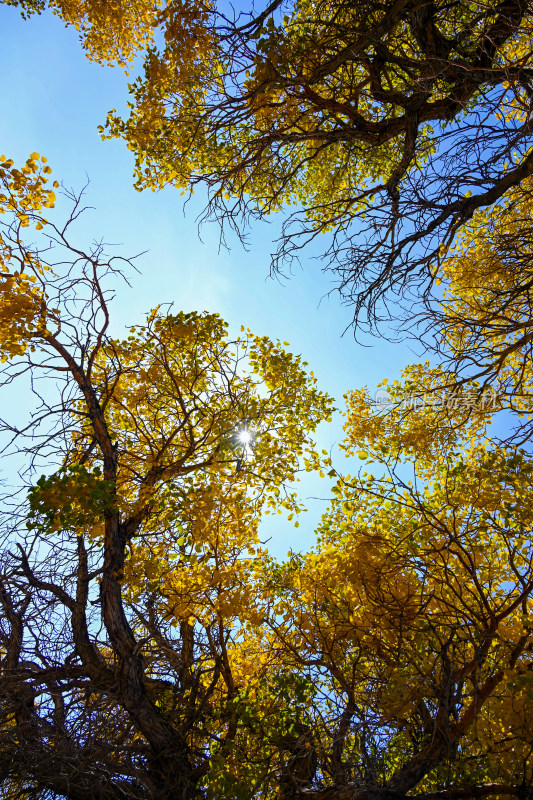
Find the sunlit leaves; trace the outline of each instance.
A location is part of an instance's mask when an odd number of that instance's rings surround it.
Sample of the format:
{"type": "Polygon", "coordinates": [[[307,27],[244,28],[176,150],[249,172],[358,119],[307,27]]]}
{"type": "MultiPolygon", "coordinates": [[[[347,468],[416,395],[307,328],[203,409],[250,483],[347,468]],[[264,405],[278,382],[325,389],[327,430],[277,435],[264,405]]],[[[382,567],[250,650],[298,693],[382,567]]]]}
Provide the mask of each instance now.
{"type": "Polygon", "coordinates": [[[116,62],[124,67],[131,63],[138,51],[152,43],[162,2],[158,0],[130,0],[126,2],[109,2],[105,0],[85,0],[81,3],[70,0],[53,0],[48,4],[67,24],[71,24],[80,32],[80,36],[89,58],[109,63],[116,62]]]}
{"type": "Polygon", "coordinates": [[[437,320],[442,329],[442,344],[451,354],[452,367],[466,376],[473,375],[491,385],[494,392],[505,397],[515,410],[525,413],[529,411],[532,388],[531,365],[531,297],[533,243],[531,237],[531,183],[528,179],[518,188],[508,192],[503,201],[490,209],[477,212],[442,260],[437,272],[444,282],[442,310],[437,320]]]}
{"type": "Polygon", "coordinates": [[[122,513],[130,518],[149,510],[127,564],[127,583],[134,596],[157,585],[165,615],[179,619],[192,617],[206,622],[216,615],[228,621],[234,615],[255,613],[247,602],[255,550],[259,545],[257,526],[263,509],[300,510],[292,484],[305,459],[315,458],[310,432],[332,412],[330,398],[314,389],[315,380],[305,375],[300,360],[268,339],[246,333],[234,341],[226,339],[226,326],[216,314],[162,314],[156,311],[149,315],[146,326],[134,327],[128,340],[111,340],[95,365],[93,377],[102,387],[109,423],[120,459],[117,480],[117,502],[122,513]],[[249,457],[243,460],[243,446],[237,434],[244,423],[255,430],[249,457]]]}
{"type": "Polygon", "coordinates": [[[22,354],[38,331],[43,331],[46,311],[41,279],[43,270],[37,258],[23,244],[21,240],[23,229],[34,225],[37,230],[42,230],[46,222],[43,211],[54,207],[55,195],[53,189],[45,188],[48,181],[47,175],[52,171],[45,165],[47,159],[33,152],[20,169],[15,167],[13,161],[0,155],[0,250],[0,361],[22,354]]]}
{"type": "MultiPolygon", "coordinates": [[[[439,432],[431,408],[391,408],[375,407],[363,393],[351,397],[346,427],[350,452],[356,448],[373,455],[372,475],[365,466],[358,475],[340,478],[330,510],[323,518],[316,547],[308,554],[288,560],[283,568],[273,565],[269,571],[277,616],[275,626],[281,642],[291,642],[293,663],[321,663],[320,677],[314,678],[330,699],[331,724],[348,707],[353,725],[343,733],[345,751],[361,780],[370,761],[368,739],[364,747],[356,732],[363,726],[378,749],[373,763],[382,781],[396,781],[401,766],[427,759],[425,776],[417,782],[417,788],[428,791],[442,786],[442,770],[447,763],[459,785],[467,774],[472,781],[516,780],[527,761],[532,739],[524,721],[531,709],[527,676],[532,629],[533,553],[531,542],[533,511],[530,489],[533,467],[530,456],[522,451],[503,451],[479,439],[475,417],[470,427],[457,408],[450,410],[440,442],[426,436],[420,425],[427,414],[429,430],[439,432]],[[430,753],[437,725],[445,732],[437,762],[430,753]],[[445,750],[453,740],[458,743],[452,758],[445,750]],[[468,764],[472,752],[483,774],[468,764]]],[[[390,393],[398,401],[406,392],[399,384],[390,393]]]]}
{"type": "Polygon", "coordinates": [[[49,476],[42,476],[28,494],[28,503],[29,507],[28,522],[29,529],[37,528],[42,532],[52,532],[61,530],[80,531],[91,530],[96,523],[103,521],[105,513],[112,513],[114,509],[114,486],[103,480],[100,468],[96,467],[91,472],[82,465],[75,464],[49,476]]]}

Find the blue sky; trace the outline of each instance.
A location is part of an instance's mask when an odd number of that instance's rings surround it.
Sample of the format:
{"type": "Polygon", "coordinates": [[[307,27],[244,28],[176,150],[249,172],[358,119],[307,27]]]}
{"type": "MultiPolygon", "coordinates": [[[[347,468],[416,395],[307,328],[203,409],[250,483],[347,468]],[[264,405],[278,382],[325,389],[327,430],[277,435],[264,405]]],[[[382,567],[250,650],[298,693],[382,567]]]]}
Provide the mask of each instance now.
{"type": "MultiPolygon", "coordinates": [[[[102,142],[96,130],[111,108],[122,109],[127,101],[127,77],[118,69],[105,68],[87,61],[75,32],[48,13],[23,22],[17,9],[1,5],[2,55],[2,114],[0,120],[0,151],[20,163],[34,150],[47,157],[55,178],[77,189],[90,179],[86,202],[93,207],[78,228],[81,240],[100,239],[122,245],[118,249],[124,256],[148,251],[137,264],[142,274],[132,276],[132,289],[122,289],[113,306],[114,332],[118,334],[129,324],[138,323],[146,311],[161,302],[174,302],[176,309],[218,312],[236,333],[242,323],[257,333],[290,342],[292,352],[301,353],[318,378],[320,387],[335,397],[340,408],[344,392],[367,384],[372,390],[383,377],[396,378],[402,366],[419,359],[406,346],[375,340],[372,347],[358,346],[350,332],[342,335],[351,320],[350,308],[342,307],[336,294],[326,296],[334,287],[333,277],[321,271],[321,263],[311,257],[320,251],[304,251],[301,268],[283,282],[269,278],[269,259],[276,225],[257,224],[251,232],[248,252],[235,240],[229,253],[219,249],[219,231],[215,224],[202,227],[199,239],[196,218],[203,206],[198,192],[183,214],[182,199],[175,190],[137,193],[132,187],[133,157],[121,141],[102,142]]],[[[297,531],[279,518],[264,526],[273,552],[281,554],[289,548],[299,549],[312,543],[312,529],[327,503],[309,499],[310,512],[297,531]]],[[[329,450],[343,438],[339,417],[332,425],[321,427],[319,445],[329,450]]],[[[313,478],[302,482],[302,496],[327,495],[328,485],[313,478]]],[[[340,454],[335,459],[341,469],[346,467],[340,454]]],[[[9,405],[18,401],[10,391],[9,405]]]]}

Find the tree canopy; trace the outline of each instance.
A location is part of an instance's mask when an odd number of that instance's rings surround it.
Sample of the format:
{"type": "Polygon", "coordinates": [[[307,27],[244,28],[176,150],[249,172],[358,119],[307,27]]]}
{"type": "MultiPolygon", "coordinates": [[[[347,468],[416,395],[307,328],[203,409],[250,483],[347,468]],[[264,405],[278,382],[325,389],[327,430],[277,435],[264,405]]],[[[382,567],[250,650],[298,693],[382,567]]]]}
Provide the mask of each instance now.
{"type": "MultiPolygon", "coordinates": [[[[532,8],[525,0],[478,2],[377,1],[360,3],[275,1],[259,9],[235,12],[225,3],[140,0],[114,3],[52,1],[50,9],[79,30],[88,58],[129,68],[136,54],[144,53],[144,73],[132,82],[128,115],[111,112],[101,135],[122,137],[136,156],[136,187],[155,189],[170,184],[185,192],[205,183],[210,193],[208,213],[241,231],[245,220],[283,210],[285,221],[274,266],[298,256],[304,246],[321,233],[326,233],[326,263],[336,272],[342,297],[353,307],[355,322],[375,324],[384,316],[403,317],[398,301],[407,303],[407,320],[412,320],[412,307],[425,300],[433,314],[436,283],[449,279],[447,255],[473,219],[498,221],[510,203],[526,207],[532,168],[530,119],[532,8]]],[[[44,4],[18,1],[25,14],[44,8],[44,4]]]]}
{"type": "Polygon", "coordinates": [[[228,339],[225,323],[216,315],[155,310],[122,341],[109,334],[109,289],[102,285],[126,265],[104,255],[100,246],[86,253],[71,243],[71,227],[80,210],[76,197],[71,218],[59,227],[42,215],[42,205],[53,207],[53,191],[44,188],[48,170],[35,152],[20,171],[4,159],[2,308],[0,340],[5,384],[29,374],[33,383],[48,375],[55,391],[35,393],[42,400],[27,429],[2,424],[8,444],[27,454],[28,480],[39,466],[48,470],[29,490],[26,502],[13,504],[4,496],[2,591],[2,703],[0,779],[15,781],[15,797],[36,791],[71,797],[99,797],[190,797],[210,766],[211,751],[223,753],[235,736],[231,710],[242,682],[240,661],[249,659],[245,644],[247,623],[259,621],[261,592],[255,589],[262,550],[256,527],[262,511],[287,509],[290,518],[301,511],[291,485],[298,470],[315,468],[321,462],[310,437],[317,424],[331,415],[331,398],[315,389],[315,380],[282,345],[246,332],[228,339]],[[45,245],[23,243],[22,229],[42,231],[45,245]],[[246,437],[253,436],[253,455],[246,437]]]}
{"type": "Polygon", "coordinates": [[[532,173],[530,105],[531,91],[531,4],[522,0],[478,2],[376,1],[357,3],[276,0],[262,9],[234,14],[225,3],[152,2],[104,4],[89,1],[82,3],[50,2],[51,8],[80,31],[89,58],[128,66],[136,52],[145,50],[144,73],[131,84],[130,114],[123,118],[112,111],[103,135],[123,137],[136,156],[136,186],[156,188],[172,183],[184,192],[202,182],[211,189],[210,212],[231,224],[248,215],[261,217],[295,204],[298,208],[286,221],[276,261],[297,255],[302,246],[320,233],[329,233],[331,266],[337,271],[343,296],[353,304],[356,318],[366,311],[374,321],[388,298],[427,292],[439,268],[439,259],[463,225],[480,209],[490,208],[532,173]]]}
{"type": "Polygon", "coordinates": [[[398,800],[408,794],[423,798],[521,797],[531,790],[532,628],[531,457],[518,447],[496,447],[486,429],[499,407],[456,403],[439,407],[407,402],[443,378],[427,365],[409,367],[402,382],[390,385],[387,408],[376,407],[362,389],[348,396],[345,451],[377,465],[350,477],[335,470],[329,455],[316,452],[311,434],[334,408],[300,360],[280,344],[245,330],[232,339],[218,315],[155,310],[125,338],[113,337],[110,317],[112,286],[127,267],[126,260],[106,256],[101,245],[83,251],[72,239],[81,199],[66,193],[74,209],[66,223],[57,223],[48,165],[34,152],[21,170],[4,158],[0,338],[5,384],[31,377],[37,405],[27,428],[3,422],[3,438],[27,458],[22,494],[3,497],[0,641],[0,784],[6,798],[136,798],[150,800],[251,797],[398,800]],[[263,512],[286,512],[289,524],[301,510],[292,485],[299,469],[327,469],[338,479],[313,550],[276,562],[260,541],[258,524],[263,512]]]}
{"type": "Polygon", "coordinates": [[[89,58],[130,68],[138,52],[144,53],[144,74],[132,82],[129,115],[111,113],[101,135],[123,137],[135,155],[137,188],[209,186],[210,212],[230,225],[297,206],[285,224],[278,258],[291,257],[320,232],[329,236],[329,257],[357,320],[378,321],[389,299],[420,303],[438,361],[411,365],[390,385],[385,377],[377,403],[366,387],[347,394],[344,452],[364,465],[350,476],[312,440],[319,424],[332,418],[333,402],[289,345],[243,330],[235,336],[218,315],[159,306],[125,336],[116,334],[111,318],[113,290],[128,272],[129,260],[77,244],[75,230],[83,198],[61,188],[72,214],[60,221],[50,166],[34,152],[20,168],[0,157],[0,353],[4,386],[19,383],[33,390],[36,405],[26,424],[0,420],[3,447],[25,458],[17,487],[5,486],[1,516],[0,617],[0,787],[8,800],[67,798],[350,800],[529,798],[533,790],[533,708],[531,372],[531,3],[519,1],[280,2],[240,14],[215,3],[7,0],[28,15],[47,7],[78,29],[89,58]],[[313,548],[276,562],[260,539],[261,515],[276,512],[295,525],[302,507],[293,484],[301,470],[325,472],[336,481],[313,548]]]}

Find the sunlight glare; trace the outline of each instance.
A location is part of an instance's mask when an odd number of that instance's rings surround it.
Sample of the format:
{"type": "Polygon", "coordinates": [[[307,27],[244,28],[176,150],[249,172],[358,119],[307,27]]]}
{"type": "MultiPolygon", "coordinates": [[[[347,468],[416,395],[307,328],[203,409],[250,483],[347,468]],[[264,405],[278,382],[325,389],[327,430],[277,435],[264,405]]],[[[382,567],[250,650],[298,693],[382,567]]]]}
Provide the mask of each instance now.
{"type": "Polygon", "coordinates": [[[251,442],[253,437],[251,432],[246,429],[242,429],[238,434],[238,439],[241,444],[245,446],[249,445],[251,442]]]}

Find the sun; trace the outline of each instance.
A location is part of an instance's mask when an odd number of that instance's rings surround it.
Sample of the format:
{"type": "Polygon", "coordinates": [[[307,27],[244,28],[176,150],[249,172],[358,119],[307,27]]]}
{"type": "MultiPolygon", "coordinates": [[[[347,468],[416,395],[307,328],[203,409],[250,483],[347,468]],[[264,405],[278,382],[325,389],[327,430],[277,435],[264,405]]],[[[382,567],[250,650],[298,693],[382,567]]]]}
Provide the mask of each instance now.
{"type": "Polygon", "coordinates": [[[252,442],[253,436],[252,432],[247,429],[243,429],[237,433],[237,437],[238,441],[244,446],[248,446],[252,442]]]}

